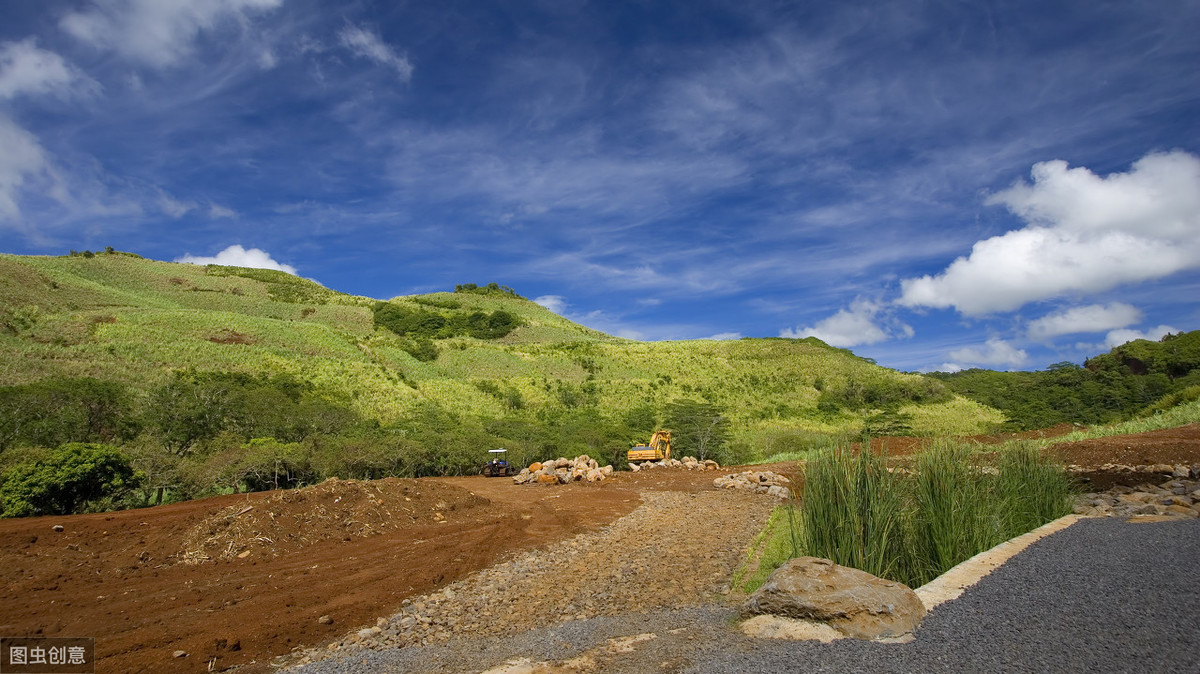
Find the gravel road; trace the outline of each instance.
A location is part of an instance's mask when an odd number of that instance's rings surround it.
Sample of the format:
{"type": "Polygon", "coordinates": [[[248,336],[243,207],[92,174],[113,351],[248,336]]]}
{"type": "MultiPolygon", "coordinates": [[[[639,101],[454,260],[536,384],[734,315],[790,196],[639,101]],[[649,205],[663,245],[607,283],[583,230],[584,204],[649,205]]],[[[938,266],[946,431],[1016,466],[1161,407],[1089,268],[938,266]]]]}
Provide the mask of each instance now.
{"type": "Polygon", "coordinates": [[[675,609],[660,609],[575,620],[502,638],[453,638],[444,644],[378,651],[354,650],[299,670],[306,672],[477,672],[509,662],[513,672],[603,671],[608,672],[1140,672],[1200,672],[1200,520],[1136,523],[1113,518],[1084,520],[1031,546],[956,599],[930,612],[912,644],[880,644],[844,640],[828,644],[750,640],[735,630],[736,610],[718,603],[675,609]]]}

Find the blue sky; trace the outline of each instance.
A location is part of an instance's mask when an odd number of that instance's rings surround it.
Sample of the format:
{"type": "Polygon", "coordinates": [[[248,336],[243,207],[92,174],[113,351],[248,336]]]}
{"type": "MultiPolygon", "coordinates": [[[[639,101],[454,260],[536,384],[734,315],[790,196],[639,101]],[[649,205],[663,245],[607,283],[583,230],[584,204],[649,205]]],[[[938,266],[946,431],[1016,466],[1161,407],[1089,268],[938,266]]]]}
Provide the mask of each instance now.
{"type": "Polygon", "coordinates": [[[312,0],[54,0],[0,5],[0,251],[26,255],[114,247],[157,259],[277,266],[341,291],[379,298],[453,288],[456,283],[498,281],[583,324],[622,336],[648,340],[813,335],[898,369],[1031,369],[1093,355],[1127,339],[1200,328],[1200,4],[1192,0],[1144,2],[588,2],[567,0],[325,3],[312,0]]]}

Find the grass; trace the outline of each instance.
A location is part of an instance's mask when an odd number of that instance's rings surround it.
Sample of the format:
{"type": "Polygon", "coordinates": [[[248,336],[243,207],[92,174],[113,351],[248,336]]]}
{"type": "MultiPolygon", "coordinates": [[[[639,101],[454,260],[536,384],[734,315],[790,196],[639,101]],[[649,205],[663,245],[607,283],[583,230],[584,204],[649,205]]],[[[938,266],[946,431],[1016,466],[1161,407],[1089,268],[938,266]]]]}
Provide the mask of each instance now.
{"type": "Polygon", "coordinates": [[[1070,442],[1095,438],[1142,433],[1172,428],[1200,422],[1200,400],[1193,400],[1148,417],[1143,417],[1104,426],[1097,426],[1058,437],[1039,440],[1038,444],[1043,446],[1063,442],[1070,442]]]}
{"type": "Polygon", "coordinates": [[[1044,456],[1035,442],[1011,443],[997,451],[994,465],[987,465],[972,445],[942,440],[918,456],[912,474],[890,469],[885,458],[840,447],[815,453],[806,466],[801,516],[799,547],[803,554],[821,557],[917,588],[974,555],[1070,512],[1072,485],[1063,468],[1044,456]]]}
{"type": "Polygon", "coordinates": [[[767,523],[748,548],[746,556],[733,577],[732,586],[747,594],[757,590],[778,567],[799,554],[799,516],[793,503],[775,508],[767,523]]]}

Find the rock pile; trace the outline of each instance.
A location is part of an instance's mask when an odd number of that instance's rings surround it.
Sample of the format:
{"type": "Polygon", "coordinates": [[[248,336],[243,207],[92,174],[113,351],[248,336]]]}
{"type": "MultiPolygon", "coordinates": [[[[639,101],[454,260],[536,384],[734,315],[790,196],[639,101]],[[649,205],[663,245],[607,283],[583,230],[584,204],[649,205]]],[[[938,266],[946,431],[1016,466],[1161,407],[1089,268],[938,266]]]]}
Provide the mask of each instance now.
{"type": "Polygon", "coordinates": [[[713,483],[715,488],[726,489],[735,489],[770,495],[784,499],[789,498],[790,492],[788,487],[790,480],[782,475],[769,471],[746,471],[716,478],[713,483]]]}
{"type": "Polygon", "coordinates": [[[1185,464],[1155,464],[1133,465],[1107,463],[1096,468],[1092,468],[1075,465],[1068,465],[1067,470],[1073,473],[1084,473],[1096,471],[1114,473],[1143,473],[1149,476],[1168,476],[1180,479],[1200,480],[1200,464],[1190,466],[1185,464]]]}
{"type": "Polygon", "coordinates": [[[575,481],[597,482],[606,479],[612,475],[613,469],[611,465],[600,467],[596,461],[587,455],[582,455],[573,459],[561,458],[549,460],[545,462],[534,462],[513,478],[515,484],[564,484],[575,481]]]}
{"type": "Polygon", "coordinates": [[[1175,478],[1158,484],[1144,484],[1137,487],[1116,486],[1104,492],[1084,494],[1076,499],[1074,513],[1090,516],[1109,516],[1160,515],[1187,518],[1200,518],[1200,480],[1175,478]]]}
{"type": "Polygon", "coordinates": [[[631,471],[636,472],[643,470],[658,468],[684,468],[690,470],[716,470],[721,467],[716,461],[710,460],[701,461],[695,457],[689,456],[685,456],[682,460],[672,459],[666,459],[656,462],[644,462],[640,464],[630,463],[629,466],[631,471]]]}

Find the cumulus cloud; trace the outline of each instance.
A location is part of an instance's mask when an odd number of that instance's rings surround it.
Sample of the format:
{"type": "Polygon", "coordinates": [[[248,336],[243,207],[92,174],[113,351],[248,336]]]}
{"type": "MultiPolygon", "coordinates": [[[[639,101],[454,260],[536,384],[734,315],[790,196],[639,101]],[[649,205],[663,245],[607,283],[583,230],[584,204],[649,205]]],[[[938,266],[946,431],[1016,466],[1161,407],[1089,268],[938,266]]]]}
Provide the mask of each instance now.
{"type": "Polygon", "coordinates": [[[1027,223],[1026,227],[975,243],[969,256],[958,258],[941,273],[903,280],[899,305],[911,307],[955,308],[964,315],[975,316],[1016,309],[1028,303],[1074,293],[1096,293],[1123,284],[1164,277],[1184,269],[1200,267],[1200,158],[1182,151],[1150,154],[1133,164],[1131,171],[1100,177],[1085,168],[1069,168],[1065,161],[1038,162],[1032,169],[1033,184],[1021,182],[988,198],[988,205],[1002,205],[1027,223]]]}
{"type": "Polygon", "coordinates": [[[401,80],[406,82],[410,80],[413,72],[413,66],[405,55],[398,55],[377,35],[362,28],[354,26],[347,26],[340,31],[338,37],[342,46],[348,49],[356,55],[387,67],[394,69],[401,80]]]}
{"type": "Polygon", "coordinates": [[[555,295],[544,295],[533,299],[533,302],[545,308],[558,315],[563,315],[567,309],[568,304],[563,296],[555,295]]]}
{"type": "Polygon", "coordinates": [[[1135,307],[1123,303],[1116,302],[1106,305],[1092,305],[1068,309],[1064,311],[1052,313],[1031,322],[1028,327],[1028,334],[1031,339],[1040,340],[1047,340],[1060,335],[1101,332],[1134,324],[1142,320],[1142,312],[1135,307]]]}
{"type": "Polygon", "coordinates": [[[852,303],[849,309],[844,309],[812,326],[794,329],[785,329],[780,332],[780,337],[791,338],[815,337],[832,346],[839,347],[850,347],[865,344],[873,344],[899,336],[911,337],[913,333],[911,326],[895,321],[884,314],[885,306],[880,302],[863,299],[858,299],[852,303]]]}
{"type": "Polygon", "coordinates": [[[1022,349],[1017,349],[1003,339],[994,338],[988,340],[983,346],[968,347],[950,352],[949,357],[956,362],[944,364],[943,367],[949,366],[962,368],[956,363],[965,363],[977,365],[1020,367],[1028,361],[1028,353],[1022,349]]]}
{"type": "Polygon", "coordinates": [[[160,68],[176,64],[190,53],[195,38],[203,31],[210,30],[223,21],[231,20],[245,22],[252,13],[266,11],[279,7],[283,0],[93,0],[92,6],[82,11],[68,13],[60,21],[60,27],[76,38],[99,48],[113,50],[132,60],[160,68]]]}
{"type": "Polygon", "coordinates": [[[19,41],[0,44],[0,99],[11,99],[18,95],[39,95],[50,94],[65,97],[74,93],[91,92],[99,89],[99,85],[70,65],[57,53],[39,48],[34,37],[19,41]]]}
{"type": "Polygon", "coordinates": [[[742,339],[743,335],[739,332],[722,332],[703,338],[709,340],[722,341],[742,339]]]}
{"type": "Polygon", "coordinates": [[[298,273],[295,267],[277,262],[265,251],[256,248],[246,249],[239,245],[231,245],[212,257],[195,256],[187,254],[174,260],[175,262],[202,265],[214,264],[219,265],[278,270],[294,275],[298,273]]]}
{"type": "Polygon", "coordinates": [[[1159,326],[1142,331],[1131,329],[1124,329],[1112,330],[1106,335],[1105,344],[1108,348],[1112,348],[1134,340],[1143,339],[1153,341],[1160,341],[1165,334],[1180,332],[1169,325],[1159,325],[1159,326]]]}

